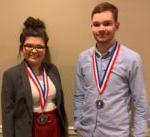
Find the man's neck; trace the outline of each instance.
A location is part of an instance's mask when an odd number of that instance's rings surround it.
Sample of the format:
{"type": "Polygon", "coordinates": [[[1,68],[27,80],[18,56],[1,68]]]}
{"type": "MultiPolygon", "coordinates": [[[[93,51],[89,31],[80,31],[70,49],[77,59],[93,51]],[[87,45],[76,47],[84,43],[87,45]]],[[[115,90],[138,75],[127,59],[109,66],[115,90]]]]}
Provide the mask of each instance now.
{"type": "Polygon", "coordinates": [[[116,40],[112,41],[108,43],[97,43],[97,47],[98,51],[102,54],[104,54],[114,45],[115,41],[116,40]]]}

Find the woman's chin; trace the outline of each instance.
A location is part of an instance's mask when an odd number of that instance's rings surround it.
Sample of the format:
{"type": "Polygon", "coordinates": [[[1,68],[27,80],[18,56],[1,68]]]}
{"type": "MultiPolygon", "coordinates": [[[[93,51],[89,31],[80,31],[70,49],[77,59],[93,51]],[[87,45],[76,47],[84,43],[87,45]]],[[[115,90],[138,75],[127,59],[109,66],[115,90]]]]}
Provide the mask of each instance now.
{"type": "Polygon", "coordinates": [[[41,65],[41,61],[34,60],[32,59],[33,60],[28,60],[29,64],[33,66],[37,66],[41,65]]]}

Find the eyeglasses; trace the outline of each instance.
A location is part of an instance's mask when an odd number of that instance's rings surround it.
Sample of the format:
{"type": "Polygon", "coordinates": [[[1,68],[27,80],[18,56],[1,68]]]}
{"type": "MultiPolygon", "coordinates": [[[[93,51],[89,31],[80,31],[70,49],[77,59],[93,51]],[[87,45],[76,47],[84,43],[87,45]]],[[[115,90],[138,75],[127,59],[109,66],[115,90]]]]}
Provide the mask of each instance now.
{"type": "Polygon", "coordinates": [[[26,50],[33,51],[31,50],[36,49],[38,51],[43,51],[43,50],[48,48],[49,47],[42,45],[40,45],[36,44],[38,45],[30,44],[25,44],[24,46],[26,50]]]}

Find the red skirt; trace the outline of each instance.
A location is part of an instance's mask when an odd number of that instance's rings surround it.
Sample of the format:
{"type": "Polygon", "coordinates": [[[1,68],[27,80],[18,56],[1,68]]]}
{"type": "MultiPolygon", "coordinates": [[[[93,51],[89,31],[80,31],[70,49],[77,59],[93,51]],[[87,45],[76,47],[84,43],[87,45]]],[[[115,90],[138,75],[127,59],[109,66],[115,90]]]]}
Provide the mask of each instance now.
{"type": "Polygon", "coordinates": [[[33,120],[33,137],[61,137],[60,130],[60,126],[59,119],[56,113],[56,110],[54,110],[52,111],[40,113],[34,112],[33,117],[34,117],[33,120]]]}

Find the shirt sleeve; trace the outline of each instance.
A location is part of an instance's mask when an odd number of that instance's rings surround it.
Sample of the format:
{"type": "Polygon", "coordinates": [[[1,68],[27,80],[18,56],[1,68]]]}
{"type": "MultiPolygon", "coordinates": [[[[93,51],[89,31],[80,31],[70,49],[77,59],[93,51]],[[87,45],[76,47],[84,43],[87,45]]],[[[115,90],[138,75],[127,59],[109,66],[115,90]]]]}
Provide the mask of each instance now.
{"type": "Polygon", "coordinates": [[[141,57],[138,55],[137,55],[135,60],[132,63],[130,70],[130,76],[129,80],[130,88],[134,104],[135,108],[134,121],[134,129],[133,133],[135,137],[144,137],[146,136],[147,128],[147,118],[148,114],[147,109],[148,111],[148,103],[147,98],[145,85],[144,74],[143,63],[141,57]]]}
{"type": "Polygon", "coordinates": [[[83,84],[84,86],[83,77],[81,64],[81,60],[80,58],[77,64],[76,79],[76,83],[74,97],[74,122],[75,124],[74,125],[76,130],[78,127],[79,121],[81,117],[82,113],[83,112],[81,112],[84,100],[84,88],[83,84]]]}

